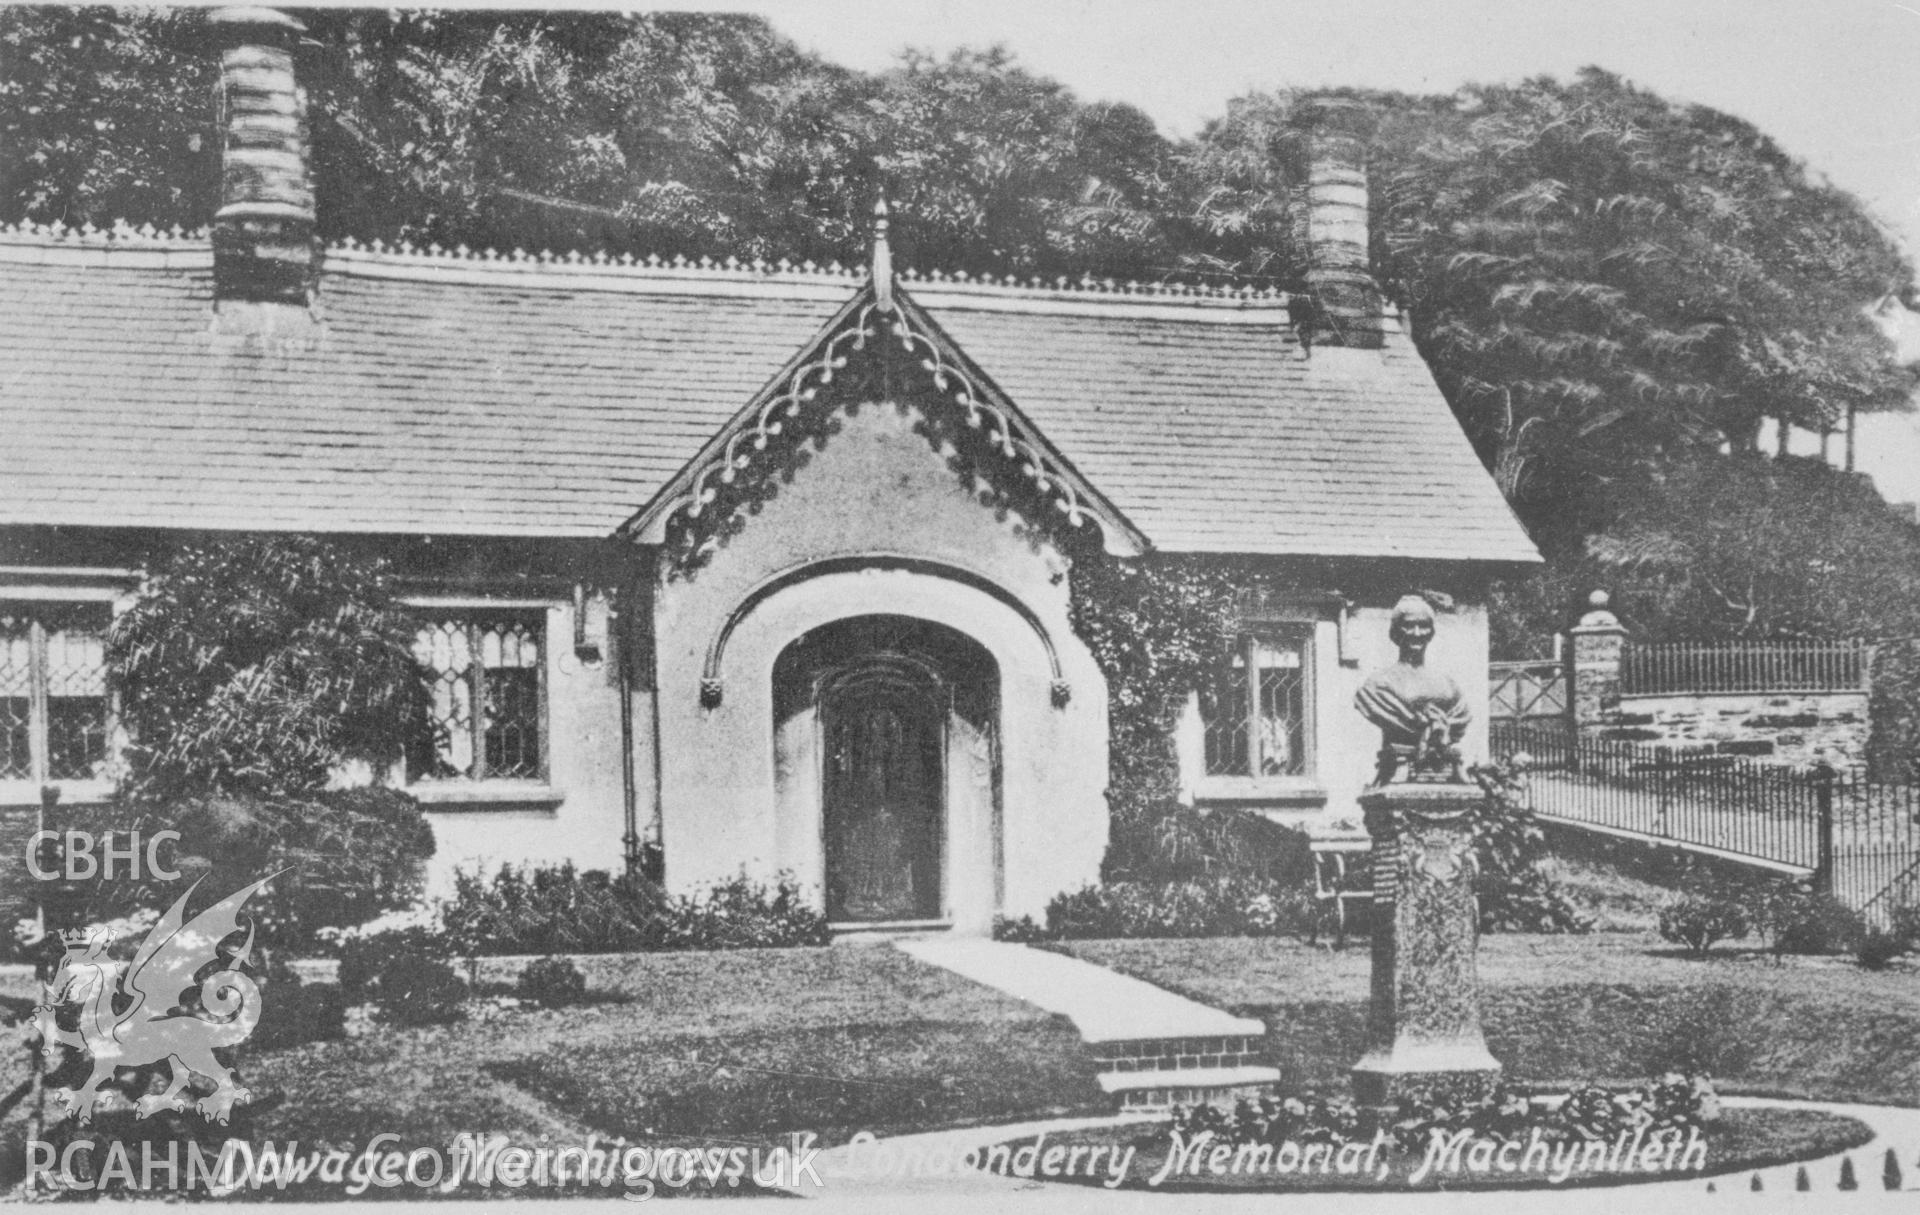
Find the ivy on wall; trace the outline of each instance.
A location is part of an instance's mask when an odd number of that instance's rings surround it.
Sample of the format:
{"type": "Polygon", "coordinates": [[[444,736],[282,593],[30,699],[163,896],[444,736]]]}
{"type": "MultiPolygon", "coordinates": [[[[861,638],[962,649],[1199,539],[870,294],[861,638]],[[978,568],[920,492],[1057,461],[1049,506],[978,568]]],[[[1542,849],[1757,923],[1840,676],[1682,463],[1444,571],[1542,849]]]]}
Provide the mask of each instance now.
{"type": "Polygon", "coordinates": [[[1203,876],[1248,874],[1294,882],[1307,875],[1306,837],[1250,814],[1202,814],[1179,801],[1179,767],[1174,741],[1177,722],[1189,692],[1211,677],[1238,629],[1245,596],[1276,591],[1275,580],[1231,558],[1158,556],[1132,560],[1111,557],[1083,542],[1072,549],[1071,609],[1074,631],[1090,649],[1108,684],[1111,838],[1102,876],[1109,880],[1171,881],[1203,876]]]}

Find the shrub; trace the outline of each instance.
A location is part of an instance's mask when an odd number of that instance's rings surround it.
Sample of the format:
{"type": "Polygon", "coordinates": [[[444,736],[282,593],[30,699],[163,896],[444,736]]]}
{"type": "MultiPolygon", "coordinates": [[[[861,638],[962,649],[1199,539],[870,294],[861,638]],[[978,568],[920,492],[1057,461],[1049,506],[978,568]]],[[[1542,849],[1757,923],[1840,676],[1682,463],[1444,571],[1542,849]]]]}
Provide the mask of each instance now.
{"type": "Polygon", "coordinates": [[[1920,950],[1920,903],[1897,906],[1891,913],[1891,931],[1894,936],[1903,942],[1908,950],[1920,950]]]}
{"type": "MultiPolygon", "coordinates": [[[[239,537],[181,546],[148,578],[135,603],[115,621],[107,642],[107,661],[129,737],[122,786],[106,805],[57,808],[49,827],[95,834],[178,831],[182,839],[162,861],[205,883],[199,896],[210,902],[271,874],[279,875],[247,908],[262,952],[310,948],[319,929],[355,925],[410,903],[419,893],[422,863],[434,852],[431,831],[414,799],[394,789],[327,789],[340,767],[359,760],[379,770],[398,756],[403,745],[431,732],[430,700],[412,654],[414,624],[393,598],[385,564],[312,536],[239,537]]],[[[69,927],[173,903],[184,884],[124,878],[47,891],[53,927],[69,927]]]]}
{"type": "Polygon", "coordinates": [[[376,1004],[383,1019],[395,1025],[414,1027],[452,1023],[463,1018],[469,990],[466,983],[447,962],[414,955],[400,954],[389,959],[388,964],[375,978],[376,1004]]]}
{"type": "Polygon", "coordinates": [[[1363,1110],[1344,1097],[1330,1099],[1311,1094],[1239,1100],[1230,1110],[1209,1104],[1175,1109],[1172,1128],[1190,1140],[1205,1132],[1229,1147],[1253,1144],[1345,1144],[1365,1141],[1386,1129],[1402,1152],[1423,1152],[1435,1134],[1473,1133],[1474,1137],[1498,1141],[1528,1140],[1537,1129],[1545,1141],[1606,1142],[1641,1130],[1649,1135],[1701,1125],[1718,1117],[1718,1098],[1705,1075],[1669,1073],[1650,1083],[1625,1090],[1613,1090],[1590,1084],[1578,1087],[1557,1105],[1538,1104],[1523,1090],[1502,1083],[1488,1093],[1441,1093],[1422,1089],[1398,1098],[1392,1111],[1363,1110]]]}
{"type": "Polygon", "coordinates": [[[1745,901],[1721,892],[1685,893],[1665,904],[1659,912],[1659,932],[1663,939],[1684,945],[1690,953],[1704,956],[1717,941],[1742,937],[1751,929],[1751,921],[1745,901]]]}
{"type": "Polygon", "coordinates": [[[693,949],[761,948],[824,945],[832,940],[826,917],[808,903],[799,885],[784,877],[771,888],[742,876],[715,887],[704,896],[674,901],[671,911],[667,947],[693,949]]]}
{"type": "Polygon", "coordinates": [[[1003,942],[1025,944],[1041,942],[1053,939],[1044,927],[1033,920],[1031,916],[1022,916],[1017,919],[999,916],[994,919],[992,933],[993,939],[1003,942]]]}
{"type": "Polygon", "coordinates": [[[825,916],[811,906],[800,886],[785,877],[770,887],[741,876],[696,897],[670,897],[644,878],[628,875],[615,878],[596,870],[580,872],[568,864],[553,868],[517,869],[505,865],[489,882],[466,872],[456,874],[455,896],[441,911],[451,947],[466,955],[539,954],[804,946],[826,944],[831,939],[825,916]]]}
{"type": "Polygon", "coordinates": [[[248,1039],[249,1045],[270,1049],[294,1046],[310,1042],[335,1040],[344,1037],[346,1001],[345,994],[339,986],[327,984],[305,984],[284,962],[268,968],[267,982],[263,984],[260,1021],[248,1039]]]}
{"type": "Polygon", "coordinates": [[[437,964],[444,965],[454,956],[454,946],[446,935],[424,927],[412,927],[349,938],[341,944],[337,983],[344,994],[351,999],[376,998],[382,994],[381,986],[386,976],[437,964]]]}
{"type": "Polygon", "coordinates": [[[1522,1090],[1503,1084],[1489,1093],[1477,1095],[1414,1093],[1398,1100],[1393,1132],[1402,1150],[1415,1151],[1425,1147],[1436,1132],[1450,1135],[1469,1130],[1476,1136],[1503,1141],[1527,1139],[1537,1128],[1545,1141],[1609,1141],[1626,1134],[1684,1130],[1716,1119],[1719,1101],[1707,1076],[1672,1071],[1646,1084],[1618,1091],[1590,1083],[1575,1087],[1562,1102],[1550,1107],[1537,1104],[1522,1090]]]}
{"type": "Polygon", "coordinates": [[[1765,899],[1765,923],[1771,939],[1771,947],[1776,954],[1828,954],[1850,952],[1865,934],[1865,925],[1860,915],[1828,895],[1814,893],[1780,882],[1765,899]]]}
{"type": "Polygon", "coordinates": [[[1475,887],[1482,932],[1582,933],[1591,930],[1592,922],[1540,867],[1547,854],[1545,833],[1521,793],[1516,769],[1505,763],[1475,767],[1470,774],[1486,793],[1474,816],[1474,843],[1477,868],[1475,887]]]}
{"type": "Polygon", "coordinates": [[[581,1003],[585,1000],[586,978],[570,959],[550,956],[533,961],[524,968],[518,977],[517,990],[521,997],[543,1007],[558,1008],[581,1003]]]}
{"type": "Polygon", "coordinates": [[[504,865],[489,882],[464,871],[456,873],[454,898],[442,909],[442,922],[455,948],[463,954],[551,954],[565,952],[613,952],[665,948],[669,899],[653,884],[631,876],[616,878],[601,870],[578,871],[569,863],[555,868],[518,868],[504,865]]]}
{"type": "Polygon", "coordinates": [[[1289,887],[1238,877],[1163,883],[1112,882],[1058,895],[1048,906],[1045,936],[1052,938],[1108,938],[1314,935],[1319,927],[1320,909],[1311,892],[1302,887],[1289,887]]]}
{"type": "Polygon", "coordinates": [[[161,799],[119,797],[103,804],[55,808],[49,827],[95,834],[138,832],[144,840],[165,829],[180,832],[180,841],[163,848],[159,860],[183,873],[183,880],[162,882],[146,877],[49,884],[45,893],[51,925],[63,928],[172,904],[194,878],[204,879],[189,912],[273,873],[271,884],[248,902],[245,912],[262,951],[312,952],[322,930],[352,927],[412,904],[421,894],[424,863],[435,851],[431,830],[414,798],[399,789],[374,787],[318,791],[299,795],[214,794],[161,799]]]}
{"type": "Polygon", "coordinates": [[[1158,884],[1238,878],[1288,885],[1304,885],[1312,880],[1314,862],[1307,834],[1275,824],[1259,815],[1228,810],[1204,811],[1182,803],[1170,795],[1152,796],[1137,788],[1109,788],[1108,795],[1116,807],[1112,830],[1113,838],[1102,872],[1106,880],[1158,884]]]}
{"type": "Polygon", "coordinates": [[[117,619],[109,637],[107,661],[121,693],[134,792],[154,799],[215,794],[308,795],[321,791],[344,761],[389,764],[404,746],[431,731],[430,700],[412,654],[414,622],[394,601],[386,565],[314,536],[241,536],[181,548],[145,584],[137,601],[117,619]]]}
{"type": "Polygon", "coordinates": [[[1908,941],[1895,933],[1877,929],[1873,929],[1863,933],[1854,946],[1855,958],[1859,965],[1868,970],[1883,970],[1910,948],[1908,941]]]}

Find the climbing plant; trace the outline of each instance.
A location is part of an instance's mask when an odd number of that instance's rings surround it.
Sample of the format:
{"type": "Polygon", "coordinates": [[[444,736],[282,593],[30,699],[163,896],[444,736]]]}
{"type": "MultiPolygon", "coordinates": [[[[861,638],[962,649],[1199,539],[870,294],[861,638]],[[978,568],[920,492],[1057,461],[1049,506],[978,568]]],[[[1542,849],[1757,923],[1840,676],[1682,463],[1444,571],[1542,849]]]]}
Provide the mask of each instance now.
{"type": "Polygon", "coordinates": [[[1087,644],[1107,681],[1109,698],[1111,835],[1103,875],[1109,880],[1170,881],[1225,873],[1304,879],[1305,837],[1249,815],[1201,813],[1181,802],[1174,731],[1188,692],[1209,676],[1237,627],[1242,597],[1274,589],[1274,579],[1230,560],[1200,557],[1111,558],[1082,543],[1075,555],[1071,585],[1072,620],[1076,633],[1087,644]]]}
{"type": "MultiPolygon", "coordinates": [[[[1244,604],[1284,592],[1283,578],[1231,559],[1194,556],[1117,560],[1084,546],[1074,554],[1071,614],[1076,634],[1089,646],[1109,685],[1111,837],[1102,876],[1110,882],[1179,882],[1200,877],[1249,875],[1285,885],[1305,883],[1312,873],[1307,837],[1249,813],[1203,813],[1181,802],[1179,762],[1172,740],[1188,691],[1208,680],[1240,625],[1244,604]]],[[[1473,774],[1488,796],[1475,820],[1482,928],[1487,931],[1578,932],[1591,924],[1541,865],[1546,856],[1545,835],[1517,795],[1510,770],[1482,767],[1473,774]]]]}

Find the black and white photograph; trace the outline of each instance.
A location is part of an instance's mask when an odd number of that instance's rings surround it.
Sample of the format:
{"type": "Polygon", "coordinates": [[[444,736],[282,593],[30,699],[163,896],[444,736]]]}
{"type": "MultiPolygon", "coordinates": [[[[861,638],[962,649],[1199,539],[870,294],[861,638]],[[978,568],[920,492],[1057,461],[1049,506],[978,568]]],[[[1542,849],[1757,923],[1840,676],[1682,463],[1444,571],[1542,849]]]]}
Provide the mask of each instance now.
{"type": "Polygon", "coordinates": [[[1580,1209],[1801,1200],[1876,1209],[1920,1191],[1920,6],[1884,1],[1183,0],[685,0],[683,7],[0,6],[0,1200],[241,1204],[715,1201],[882,1210],[1376,1209],[1580,1209]]]}

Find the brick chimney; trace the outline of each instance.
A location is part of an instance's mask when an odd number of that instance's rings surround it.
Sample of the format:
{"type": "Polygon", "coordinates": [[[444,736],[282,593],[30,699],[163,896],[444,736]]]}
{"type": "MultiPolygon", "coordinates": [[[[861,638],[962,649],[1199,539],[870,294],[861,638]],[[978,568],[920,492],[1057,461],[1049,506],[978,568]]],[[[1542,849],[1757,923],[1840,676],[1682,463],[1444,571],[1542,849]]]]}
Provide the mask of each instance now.
{"type": "Polygon", "coordinates": [[[221,204],[213,224],[216,294],[220,301],[306,304],[315,268],[314,201],[308,172],[306,105],[295,79],[294,50],[305,26],[287,14],[271,8],[231,7],[212,11],[206,19],[221,56],[220,102],[224,133],[221,204]]]}
{"type": "Polygon", "coordinates": [[[1309,97],[1300,103],[1294,120],[1306,146],[1307,169],[1302,201],[1305,251],[1308,304],[1301,319],[1313,345],[1375,349],[1382,343],[1383,307],[1381,293],[1371,273],[1369,255],[1369,193],[1365,154],[1376,123],[1371,109],[1362,101],[1337,97],[1309,97]]]}

